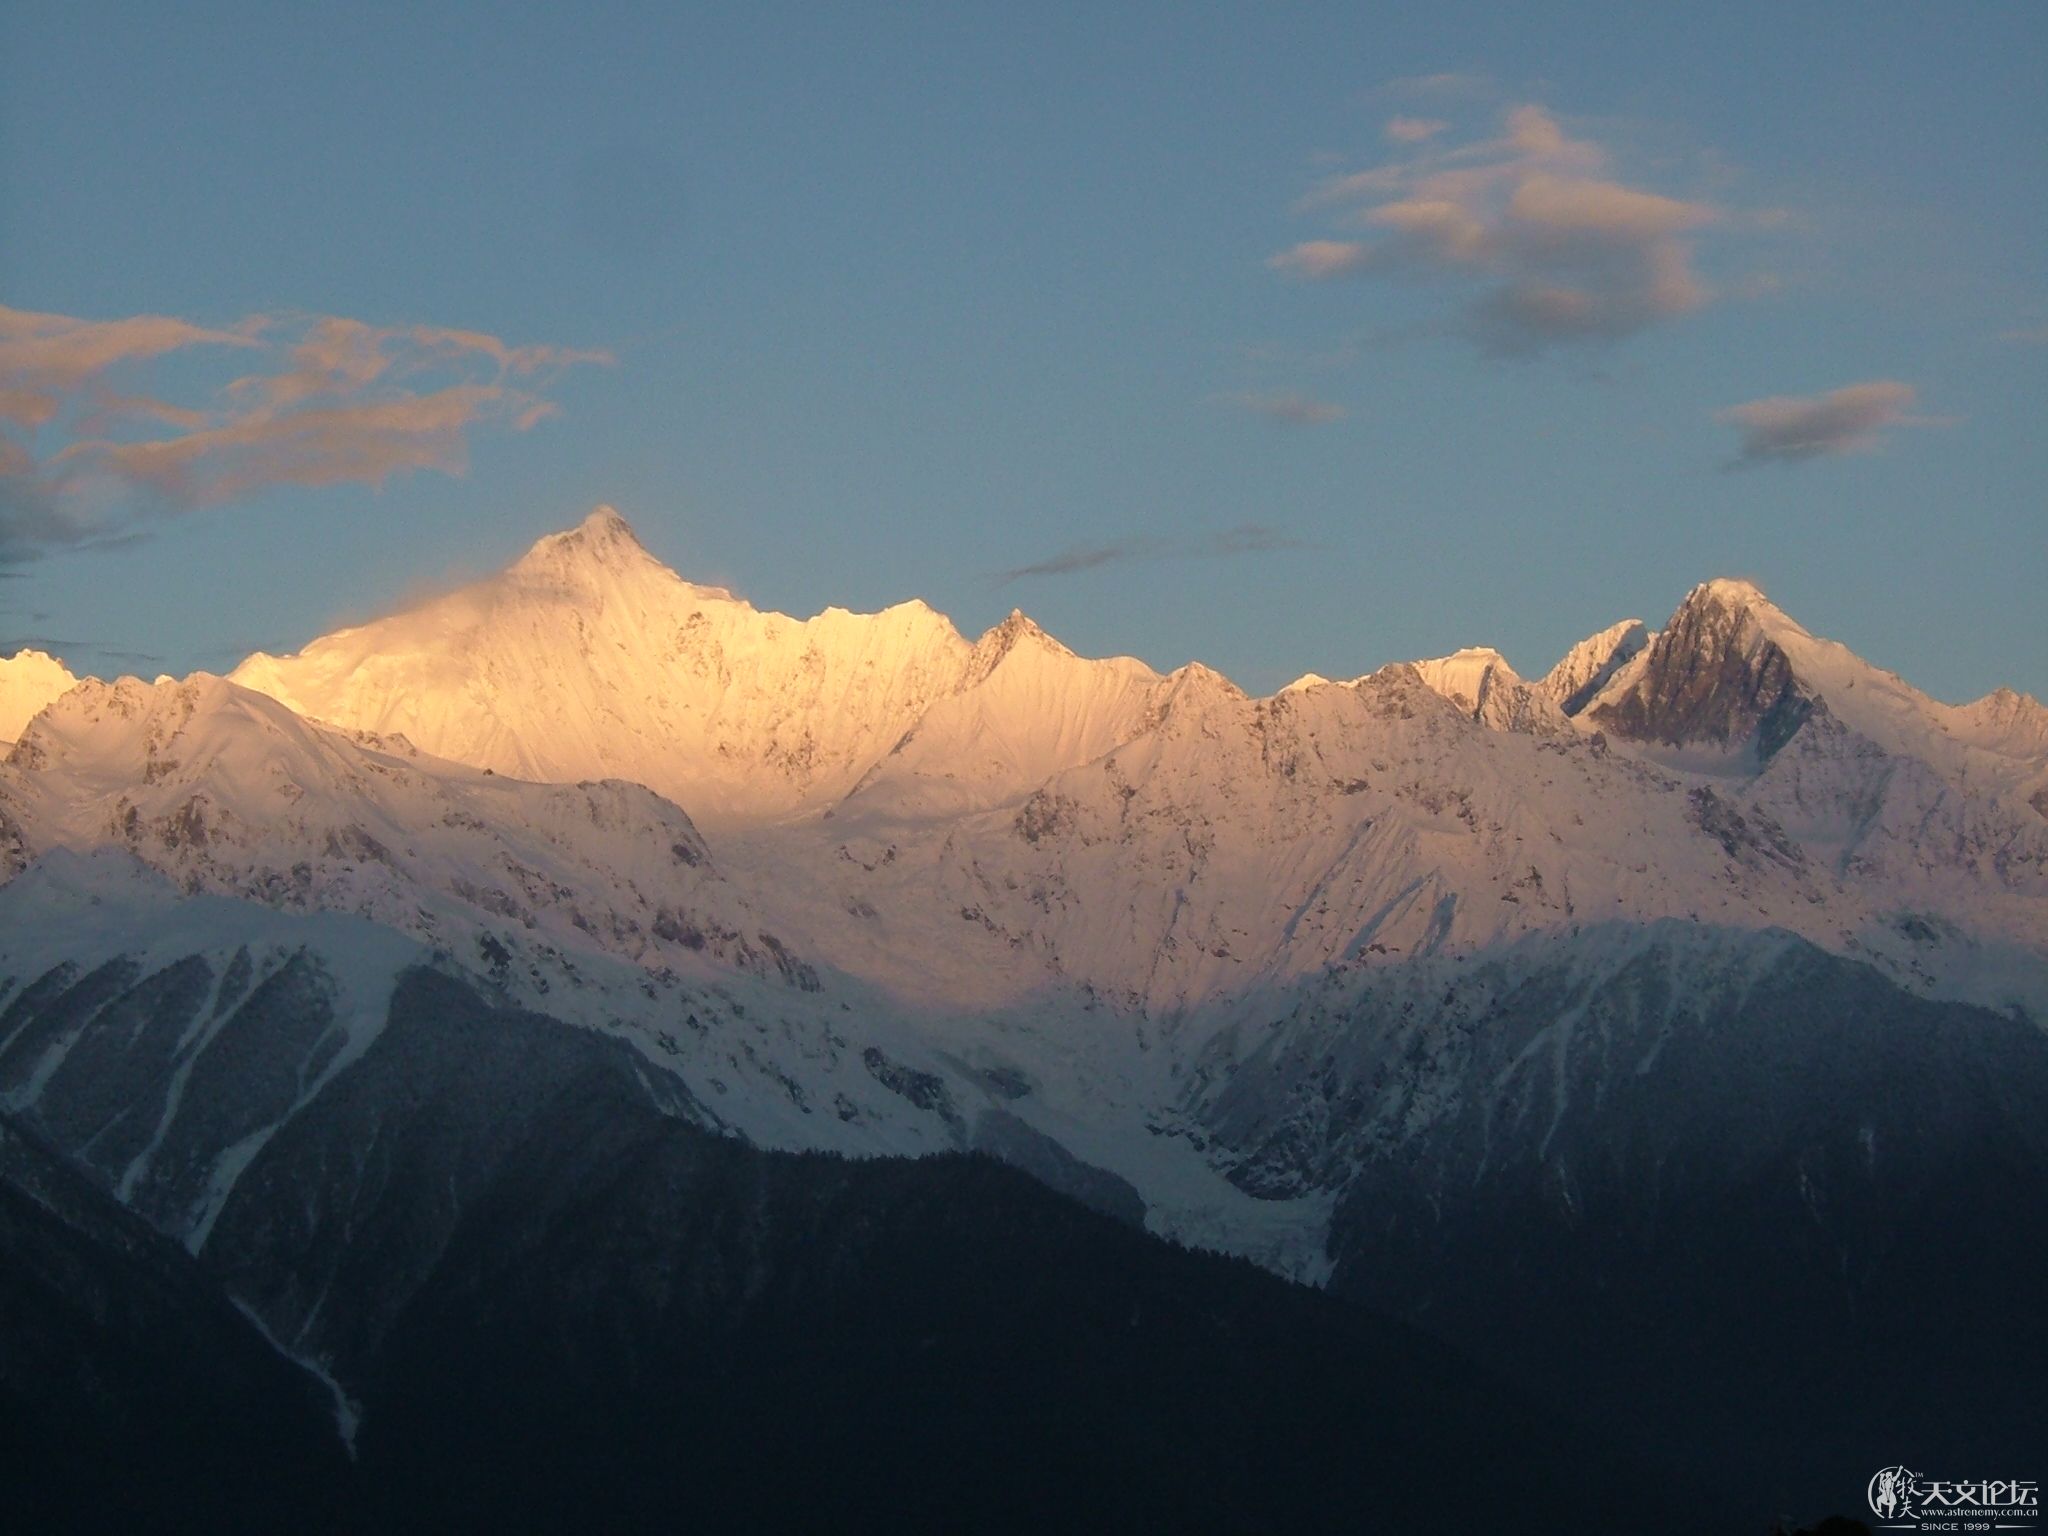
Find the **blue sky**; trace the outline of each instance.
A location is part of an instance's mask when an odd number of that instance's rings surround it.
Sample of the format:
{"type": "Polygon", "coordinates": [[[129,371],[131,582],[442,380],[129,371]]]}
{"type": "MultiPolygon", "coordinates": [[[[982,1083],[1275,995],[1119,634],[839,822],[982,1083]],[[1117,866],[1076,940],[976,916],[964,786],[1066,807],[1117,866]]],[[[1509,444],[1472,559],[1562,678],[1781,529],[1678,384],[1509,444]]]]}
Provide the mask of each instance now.
{"type": "Polygon", "coordinates": [[[1086,6],[114,7],[12,2],[0,19],[0,444],[0,652],[43,641],[92,670],[222,668],[494,567],[604,501],[678,570],[795,614],[926,597],[972,633],[1020,605],[1081,652],[1210,662],[1253,689],[1488,642],[1534,673],[1581,634],[1629,614],[1658,622],[1696,579],[1748,575],[1797,617],[1945,698],[2048,685],[2048,444],[2041,429],[2048,356],[2048,11],[2038,6],[1086,6]]]}

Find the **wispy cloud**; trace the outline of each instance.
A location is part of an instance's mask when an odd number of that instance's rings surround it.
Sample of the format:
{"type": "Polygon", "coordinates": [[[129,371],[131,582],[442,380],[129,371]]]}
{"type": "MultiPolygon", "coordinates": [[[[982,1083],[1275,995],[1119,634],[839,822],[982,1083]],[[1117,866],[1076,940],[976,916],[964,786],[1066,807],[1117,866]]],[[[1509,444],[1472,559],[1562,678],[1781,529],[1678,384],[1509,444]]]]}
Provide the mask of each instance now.
{"type": "Polygon", "coordinates": [[[1445,131],[1452,125],[1443,119],[1396,115],[1385,124],[1383,131],[1388,141],[1403,144],[1413,144],[1423,142],[1445,131]]]}
{"type": "Polygon", "coordinates": [[[1347,413],[1343,406],[1295,392],[1272,393],[1238,393],[1218,397],[1225,403],[1283,425],[1308,426],[1333,424],[1343,419],[1347,413]]]}
{"type": "Polygon", "coordinates": [[[1609,146],[1572,133],[1544,106],[1527,102],[1505,111],[1491,134],[1468,143],[1447,143],[1441,120],[1397,117],[1384,130],[1407,153],[1391,162],[1328,175],[1298,205],[1298,211],[1321,214],[1349,232],[1302,241],[1272,256],[1268,265],[1284,275],[1311,282],[1367,276],[1445,282],[1460,290],[1458,329],[1495,355],[1527,355],[1561,344],[1615,339],[1695,311],[1719,296],[1695,270],[1695,240],[1709,229],[1756,227],[1756,221],[1718,205],[1630,184],[1619,176],[1609,146]]]}
{"type": "Polygon", "coordinates": [[[470,434],[484,425],[525,432],[556,410],[542,391],[562,368],[612,361],[604,351],[509,343],[488,333],[424,325],[380,326],[336,316],[253,315],[229,327],[209,327],[161,315],[98,321],[0,308],[0,561],[25,559],[54,547],[92,545],[132,537],[149,515],[232,501],[276,485],[383,484],[394,476],[421,471],[459,474],[466,468],[470,434]],[[243,366],[201,399],[169,400],[141,388],[153,363],[169,354],[194,349],[214,350],[243,366]]]}
{"type": "Polygon", "coordinates": [[[0,306],[0,389],[18,399],[39,399],[47,405],[61,404],[64,396],[122,363],[153,358],[184,348],[205,345],[254,348],[262,320],[249,320],[232,329],[209,328],[167,316],[142,315],[109,321],[88,321],[65,316],[21,311],[0,306]]]}
{"type": "Polygon", "coordinates": [[[1946,425],[1945,419],[1910,416],[1917,395],[1913,387],[1897,380],[1875,380],[1853,384],[1814,397],[1774,396],[1739,404],[1717,412],[1716,419],[1739,430],[1742,443],[1730,467],[1769,463],[1792,463],[1874,449],[1887,430],[1900,427],[1946,425]]]}
{"type": "Polygon", "coordinates": [[[1493,90],[1494,84],[1489,75],[1473,72],[1446,71],[1422,75],[1400,77],[1375,87],[1367,93],[1369,98],[1406,101],[1450,101],[1484,96],[1493,90]]]}
{"type": "Polygon", "coordinates": [[[1041,560],[991,574],[991,585],[1001,587],[1021,579],[1071,575],[1112,565],[1193,558],[1225,558],[1309,547],[1303,541],[1267,525],[1250,523],[1200,535],[1173,537],[1131,537],[1105,543],[1074,545],[1041,560]]]}

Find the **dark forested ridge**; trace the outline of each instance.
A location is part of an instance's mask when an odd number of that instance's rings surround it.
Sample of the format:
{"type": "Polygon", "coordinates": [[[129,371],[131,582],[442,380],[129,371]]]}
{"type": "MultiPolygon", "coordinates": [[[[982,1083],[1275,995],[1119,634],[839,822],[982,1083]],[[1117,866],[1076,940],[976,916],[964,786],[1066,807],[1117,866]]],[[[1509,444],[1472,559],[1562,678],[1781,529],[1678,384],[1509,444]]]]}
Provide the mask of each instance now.
{"type": "Polygon", "coordinates": [[[1423,1334],[1240,1262],[1169,1246],[980,1155],[858,1161],[757,1151],[659,1108],[616,1041],[489,1006],[460,985],[423,973],[410,985],[348,1094],[330,1091],[266,1147],[196,1263],[46,1155],[35,1165],[77,1213],[61,1220],[14,1158],[4,1190],[8,1425],[46,1423],[41,1439],[10,1434],[3,1456],[17,1507],[56,1509],[80,1528],[275,1529],[282,1498],[297,1529],[712,1529],[984,1530],[1627,1529],[1657,1493],[1600,1442],[1533,1408],[1483,1369],[1423,1334]],[[323,1344],[362,1416],[352,1465],[340,1457],[330,1399],[224,1298],[222,1275],[251,1284],[277,1333],[323,1344]],[[296,1326],[294,1278],[318,1271],[317,1326],[296,1326]],[[90,1386],[64,1387],[50,1361],[111,1361],[90,1386]],[[456,1103],[497,1105],[490,1137],[454,1119],[456,1103]],[[400,1149],[382,1171],[333,1159],[372,1146],[400,1149]],[[109,1296],[80,1319],[66,1305],[79,1294],[109,1296]],[[454,1195],[439,1157],[463,1164],[454,1195]]]}
{"type": "Polygon", "coordinates": [[[346,1465],[329,1394],[309,1375],[284,1359],[187,1254],[96,1189],[39,1140],[0,1116],[0,1524],[20,1532],[288,1528],[319,1516],[340,1486],[346,1465]]]}
{"type": "MultiPolygon", "coordinates": [[[[0,1121],[0,1470],[30,1529],[277,1530],[882,1529],[1762,1531],[1782,1507],[1812,1515],[1856,1492],[1888,1424],[1909,1432],[1898,1454],[1981,1455],[1991,1421],[2021,1450],[2040,1409],[2021,1372],[2039,1309],[2025,1266],[1967,1264],[1916,1236],[1964,1229],[2021,1251],[2041,1230],[2033,1158],[2043,1053],[2026,1025],[1897,1000],[1795,947],[1769,987],[1662,1047],[1686,1093],[1644,1074],[1482,1120],[1444,1117],[1417,1163],[1367,1157],[1334,1225],[1335,1295],[1147,1236],[1120,1192],[1075,1163],[1050,1169],[1077,1199],[985,1154],[866,1159],[763,1151],[725,1134],[683,1082],[616,1037],[504,1006],[472,981],[428,966],[407,971],[368,1047],[259,1140],[226,1199],[207,1207],[211,1162],[168,1136],[132,1193],[165,1220],[206,1208],[196,1258],[113,1198],[140,1106],[237,1135],[303,1090],[299,1055],[238,1049],[173,1083],[175,1051],[208,988],[90,971],[21,990],[9,1038],[75,1031],[33,1121],[0,1121]],[[1892,1019],[1881,1055],[1856,1035],[1873,1009],[1892,1019]],[[1794,1084],[1821,1085],[1843,1109],[1818,1119],[1794,1084]],[[1508,1130],[1534,1124],[1548,1151],[1520,1157],[1508,1130]]],[[[217,1040],[284,1039],[316,1064],[333,1051],[325,1015],[266,989],[223,1007],[217,1040]],[[299,1021],[287,1038],[262,1025],[279,1006],[299,1021]]],[[[1497,1084],[1523,1025],[1570,1009],[1529,981],[1471,1047],[1453,1030],[1427,1060],[1497,1084]]],[[[1296,1159],[1354,1155],[1275,1125],[1246,1174],[1284,1180],[1296,1159]]],[[[1370,1054],[1317,1086],[1340,1096],[1381,1070],[1370,1054]]],[[[310,954],[279,973],[315,1001],[327,994],[310,954]]],[[[1597,1000],[1606,1043],[1636,1014],[1597,1000]]],[[[1656,1004],[1655,969],[1624,989],[1656,1004]]]]}
{"type": "Polygon", "coordinates": [[[1699,1467],[1739,1468],[1744,1484],[1780,1508],[1810,1511],[1857,1492],[1881,1464],[2029,1465],[2048,1442],[2048,1403],[2036,1365],[2048,1351],[2042,1277],[2048,1256],[2048,1037],[2032,1019],[1907,993],[1869,967],[1797,941],[1707,948],[1745,958],[1705,980],[1686,966],[1704,940],[1699,929],[1630,950],[1620,966],[1462,967],[1443,980],[1440,1008],[1411,1014],[1395,977],[1344,995],[1275,1037],[1233,1080],[1220,1122],[1251,1151],[1239,1176],[1287,1192],[1336,1167],[1350,1180],[1331,1223],[1332,1290],[1424,1328],[1501,1371],[1532,1397],[1684,1453],[1699,1467]]]}

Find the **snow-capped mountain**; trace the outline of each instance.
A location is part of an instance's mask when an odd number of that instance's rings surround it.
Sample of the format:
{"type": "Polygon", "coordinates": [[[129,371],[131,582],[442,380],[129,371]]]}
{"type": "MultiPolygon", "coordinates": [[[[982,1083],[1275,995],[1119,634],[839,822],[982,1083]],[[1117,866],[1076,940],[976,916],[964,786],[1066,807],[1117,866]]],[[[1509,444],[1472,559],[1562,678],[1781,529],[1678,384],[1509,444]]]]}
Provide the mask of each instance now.
{"type": "Polygon", "coordinates": [[[1814,636],[1746,581],[1715,580],[1692,589],[1663,630],[1618,670],[1578,714],[1585,724],[1658,748],[1703,750],[1766,764],[1818,709],[1887,755],[1921,761],[1961,788],[2007,793],[2033,784],[2043,770],[2048,711],[2028,696],[2004,688],[1961,707],[1943,704],[1837,643],[1814,636]]]}
{"type": "Polygon", "coordinates": [[[1461,693],[1456,669],[1395,666],[1347,684],[1301,682],[1268,699],[1249,699],[1214,673],[1191,667],[1167,680],[1138,732],[1100,756],[1051,776],[1018,805],[943,820],[855,815],[857,797],[829,819],[729,839],[729,860],[811,952],[880,984],[946,990],[960,1003],[1024,997],[1056,981],[1080,982],[1134,1009],[1179,1010],[1240,996],[1339,964],[1395,964],[1428,952],[1473,953],[1530,933],[1567,938],[1593,922],[1675,918],[1799,933],[1827,949],[1868,959],[1913,988],[2042,1012],[2043,895],[2048,892],[2048,823],[1997,779],[1967,785],[1821,717],[1762,773],[1731,773],[1721,747],[1695,760],[1584,728],[1503,675],[1489,652],[1459,664],[1480,687],[1461,693]],[[1483,720],[1479,695],[1516,701],[1514,713],[1483,720]]]}
{"type": "Polygon", "coordinates": [[[228,680],[84,685],[31,724],[0,778],[0,856],[16,868],[47,847],[118,843],[192,888],[363,915],[475,960],[478,945],[547,957],[586,951],[676,975],[723,967],[803,979],[822,969],[917,1006],[996,1008],[1084,993],[1140,1015],[1229,1008],[1337,965],[1393,965],[1611,921],[1695,920],[1738,930],[1789,930],[1929,994],[2042,1011],[2048,823],[2029,801],[2048,778],[2038,704],[2014,694],[1950,709],[1802,629],[1745,582],[1703,584],[1653,639],[1632,619],[1589,637],[1534,686],[1485,648],[1255,699],[1199,664],[1163,677],[1135,660],[1078,658],[1019,612],[972,645],[923,604],[795,622],[675,576],[606,508],[488,581],[279,658],[253,656],[228,680]],[[711,807],[708,843],[685,812],[711,807]]]}
{"type": "MultiPolygon", "coordinates": [[[[2024,1100],[2048,1079],[2048,710],[2011,690],[1950,707],[1802,628],[1747,582],[1704,583],[1656,634],[1630,619],[1590,635],[1533,684],[1484,647],[1252,697],[1210,668],[1080,658],[1018,612],[972,643],[923,603],[795,621],[675,575],[604,508],[488,581],[218,678],[39,684],[0,779],[0,1112],[28,1116],[115,1194],[204,1256],[221,1220],[266,1326],[324,1336],[317,1299],[279,1281],[319,1254],[342,1291],[371,1287],[337,1256],[353,1201],[388,1197],[333,1141],[289,1166],[320,1189],[284,1220],[230,1221],[243,1176],[315,1122],[380,1123],[375,1102],[412,1068],[350,1072],[395,1026],[434,1008],[603,1039],[608,1072],[665,1116],[761,1146],[871,1154],[981,1149],[1120,1219],[1362,1295],[1491,1350],[1490,1312],[1525,1261],[1581,1288],[1522,1300],[1567,1333],[1603,1284],[1656,1286],[1693,1261],[1655,1248],[1671,1222],[1716,1222],[1756,1191],[1748,1253],[1823,1253],[1798,1273],[1803,1305],[1899,1310],[1922,1292],[1876,1279],[1901,1249],[1893,1207],[1941,1221],[1927,1195],[1993,1176],[2048,1201],[2048,1155],[2024,1100]],[[1490,1233],[1506,1233],[1505,1280],[1463,1273],[1490,1233]],[[1883,1065],[1938,1107],[1891,1099],[1883,1065]]],[[[1737,1296],[1710,1275],[1698,1299],[1707,1345],[1737,1296]]],[[[2027,1326],[2021,1303],[1991,1287],[1983,1314],[2027,1326]]]]}
{"type": "Polygon", "coordinates": [[[275,696],[302,714],[352,728],[404,734],[424,750],[478,767],[535,779],[627,778],[682,802],[707,825],[777,819],[830,805],[892,748],[932,701],[960,686],[975,652],[947,620],[919,601],[867,616],[834,609],[802,622],[756,609],[722,589],[686,582],[648,555],[623,519],[601,507],[576,529],[544,538],[504,574],[392,617],[319,639],[293,657],[252,656],[232,673],[233,681],[275,696]]]}
{"type": "Polygon", "coordinates": [[[0,657],[0,746],[13,742],[29,721],[47,705],[75,686],[78,680],[61,662],[41,650],[25,649],[10,657],[0,657]]]}
{"type": "Polygon", "coordinates": [[[2037,950],[2048,831],[2027,801],[2048,766],[2028,755],[2027,701],[1948,709],[1801,629],[1746,583],[1712,582],[1694,591],[1654,641],[1634,619],[1603,628],[1531,685],[1498,652],[1477,648],[1335,685],[1308,678],[1270,699],[1252,699],[1199,665],[1163,678],[1136,661],[1080,659],[1017,613],[971,647],[923,605],[796,623],[684,581],[655,563],[616,515],[603,508],[578,529],[543,540],[508,573],[416,611],[315,642],[296,658],[252,657],[234,676],[318,716],[361,729],[392,729],[471,764],[634,775],[708,817],[721,867],[798,950],[900,995],[984,1006],[1075,983],[1137,1008],[1180,1008],[1230,998],[1361,954],[1380,962],[1444,947],[1467,950],[1615,915],[1789,928],[1832,950],[1867,955],[1910,984],[1993,1003],[2041,999],[2024,956],[2037,950]]]}
{"type": "Polygon", "coordinates": [[[317,640],[293,657],[251,656],[231,680],[275,697],[302,714],[354,729],[403,734],[424,751],[532,779],[627,778],[674,799],[707,828],[760,825],[823,812],[851,792],[870,802],[951,815],[1022,795],[1057,769],[1100,755],[1135,728],[1158,676],[1136,660],[1082,661],[1018,613],[971,644],[943,616],[916,600],[870,616],[832,609],[804,622],[760,611],[726,591],[686,582],[651,557],[618,514],[601,507],[577,528],[544,538],[505,573],[398,615],[317,640]]]}

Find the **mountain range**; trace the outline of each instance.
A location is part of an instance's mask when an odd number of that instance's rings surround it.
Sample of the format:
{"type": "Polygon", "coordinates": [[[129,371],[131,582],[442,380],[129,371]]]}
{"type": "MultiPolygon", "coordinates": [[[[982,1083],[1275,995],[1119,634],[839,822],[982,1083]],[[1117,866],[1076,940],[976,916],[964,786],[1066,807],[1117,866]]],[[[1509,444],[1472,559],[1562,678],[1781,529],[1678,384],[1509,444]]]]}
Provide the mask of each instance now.
{"type": "MultiPolygon", "coordinates": [[[[676,1489],[649,1469],[670,1430],[728,1469],[780,1399],[803,1315],[853,1308],[833,1393],[886,1380],[892,1411],[1024,1438],[1095,1487],[1122,1465],[1151,1509],[1178,1497],[1161,1444],[1200,1443],[1214,1483],[1186,1507],[1232,1508],[1232,1528],[1289,1528],[1369,1492],[1329,1473],[1346,1424],[1438,1423],[1403,1455],[1438,1469],[1539,1446],[1542,1414],[1576,1426],[1527,1491],[1577,1455],[1620,1490],[1741,1468],[1724,1510],[1845,1507],[1879,1465],[2031,1454],[2048,1428],[2030,1366],[2048,1340],[2040,1276],[2048,1194],[2048,708],[2010,689],[1952,707],[1806,630],[1746,581],[1705,581],[1658,628],[1611,617],[1534,682],[1483,647],[1251,697],[1211,668],[1080,658],[1019,612],[973,640],[924,603],[796,621],[675,575],[603,507],[490,579],[214,678],[82,680],[35,652],[0,661],[0,1128],[61,1173],[17,1180],[67,1238],[18,1227],[24,1252],[139,1251],[209,1319],[242,1319],[292,1378],[260,1388],[303,1418],[307,1382],[346,1432],[367,1501],[425,1488],[477,1449],[594,1436],[575,1481],[652,1508],[676,1489]],[[1107,1329],[1106,1293],[1189,1360],[1187,1381],[1102,1416],[1107,1329]],[[1010,1294],[948,1232],[1019,1265],[1090,1276],[1100,1295],[1010,1294]],[[877,1371],[918,1335],[881,1295],[948,1318],[928,1377],[877,1371]],[[976,1397],[976,1373],[1021,1370],[997,1300],[1032,1344],[1031,1411],[976,1397]],[[1094,1415],[1073,1443],[1039,1444],[1061,1384],[1094,1415]],[[672,1384],[700,1374],[738,1407],[719,1432],[672,1384]],[[1318,1376],[1316,1338],[1356,1368],[1318,1376]],[[433,1427],[475,1416],[473,1443],[433,1427]]],[[[809,1466],[909,1469],[824,1406],[788,1430],[809,1466]]],[[[1629,1529],[1585,1502],[1577,1529],[1629,1529]]]]}

